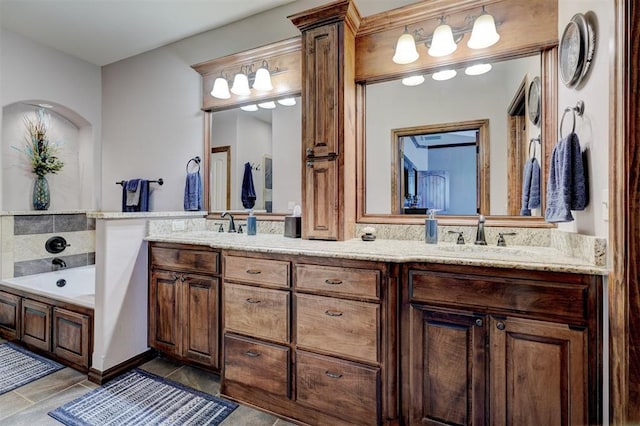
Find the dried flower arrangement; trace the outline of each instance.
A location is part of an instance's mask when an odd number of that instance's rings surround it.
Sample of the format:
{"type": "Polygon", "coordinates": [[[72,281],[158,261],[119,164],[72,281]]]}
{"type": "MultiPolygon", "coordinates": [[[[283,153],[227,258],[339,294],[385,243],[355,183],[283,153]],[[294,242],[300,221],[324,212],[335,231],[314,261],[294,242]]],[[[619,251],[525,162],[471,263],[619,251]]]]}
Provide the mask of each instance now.
{"type": "Polygon", "coordinates": [[[27,156],[31,164],[31,169],[33,173],[40,177],[50,173],[54,174],[60,171],[64,165],[63,161],[57,156],[59,148],[55,143],[50,142],[47,133],[51,128],[50,117],[43,109],[39,109],[34,116],[24,116],[24,122],[28,133],[25,137],[25,146],[19,150],[27,156]]]}

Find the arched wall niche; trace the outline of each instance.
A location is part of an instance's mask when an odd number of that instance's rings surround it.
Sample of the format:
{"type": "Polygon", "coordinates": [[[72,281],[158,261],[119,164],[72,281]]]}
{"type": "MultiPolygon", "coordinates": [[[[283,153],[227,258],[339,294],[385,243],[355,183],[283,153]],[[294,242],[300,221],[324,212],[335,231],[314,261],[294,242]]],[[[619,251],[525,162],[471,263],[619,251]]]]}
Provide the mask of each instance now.
{"type": "Polygon", "coordinates": [[[43,99],[29,99],[4,105],[2,111],[1,164],[2,168],[0,182],[0,211],[11,212],[20,212],[33,210],[31,202],[35,175],[31,171],[28,158],[21,150],[25,147],[27,131],[24,121],[25,116],[34,116],[41,105],[50,105],[52,108],[44,108],[51,120],[51,126],[48,135],[50,141],[59,144],[59,156],[64,163],[63,169],[56,174],[47,175],[51,192],[51,204],[48,210],[52,212],[61,211],[93,210],[94,191],[94,130],[92,124],[79,113],[63,105],[43,99]]]}

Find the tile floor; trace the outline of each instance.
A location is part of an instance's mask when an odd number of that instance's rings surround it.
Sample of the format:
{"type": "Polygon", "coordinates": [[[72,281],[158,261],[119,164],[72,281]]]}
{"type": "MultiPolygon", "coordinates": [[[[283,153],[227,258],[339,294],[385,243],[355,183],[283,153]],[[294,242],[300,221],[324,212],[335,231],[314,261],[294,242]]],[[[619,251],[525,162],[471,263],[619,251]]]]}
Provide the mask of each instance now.
{"type": "MultiPolygon", "coordinates": [[[[86,375],[67,367],[63,369],[0,396],[0,425],[21,425],[36,426],[59,425],[60,423],[47,415],[48,412],[94,389],[97,385],[88,381],[86,375]]],[[[209,394],[219,396],[220,384],[218,377],[200,369],[177,364],[165,359],[157,358],[139,367],[145,370],[209,394]]],[[[223,422],[223,426],[293,426],[292,424],[273,416],[246,406],[241,405],[223,422]]],[[[6,342],[0,338],[0,343],[6,342]]]]}

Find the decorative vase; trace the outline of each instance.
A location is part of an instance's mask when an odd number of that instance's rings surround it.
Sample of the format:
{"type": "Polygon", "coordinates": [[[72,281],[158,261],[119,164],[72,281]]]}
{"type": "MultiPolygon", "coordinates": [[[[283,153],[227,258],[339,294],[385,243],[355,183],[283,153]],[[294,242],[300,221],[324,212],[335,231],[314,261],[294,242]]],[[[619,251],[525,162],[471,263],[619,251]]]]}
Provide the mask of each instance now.
{"type": "Polygon", "coordinates": [[[32,203],[33,201],[33,208],[36,210],[47,210],[50,204],[50,192],[48,183],[47,179],[43,176],[37,175],[34,185],[32,203]]]}

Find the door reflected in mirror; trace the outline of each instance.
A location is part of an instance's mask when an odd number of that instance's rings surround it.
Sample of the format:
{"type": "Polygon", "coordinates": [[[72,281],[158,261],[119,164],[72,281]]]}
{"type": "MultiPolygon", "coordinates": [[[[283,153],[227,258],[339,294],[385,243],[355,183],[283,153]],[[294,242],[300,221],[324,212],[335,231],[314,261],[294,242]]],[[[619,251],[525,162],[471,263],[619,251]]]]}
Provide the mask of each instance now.
{"type": "MultiPolygon", "coordinates": [[[[449,200],[443,199],[434,207],[443,210],[437,214],[466,215],[481,213],[487,215],[519,215],[523,166],[529,153],[528,148],[530,139],[540,137],[542,122],[534,123],[529,120],[526,92],[531,81],[541,75],[541,54],[493,63],[490,71],[482,75],[470,76],[460,70],[454,78],[444,81],[437,81],[425,74],[425,82],[417,86],[405,86],[398,80],[366,85],[365,110],[365,214],[425,214],[420,210],[429,207],[423,198],[427,195],[418,193],[419,179],[442,183],[438,194],[446,194],[445,176],[448,176],[449,200]],[[404,156],[399,155],[398,133],[413,128],[430,129],[422,139],[435,138],[436,134],[468,130],[473,127],[453,128],[449,126],[471,122],[486,123],[486,150],[480,151],[474,164],[462,165],[461,148],[438,151],[436,147],[423,149],[433,154],[433,158],[442,157],[437,166],[420,169],[417,165],[412,178],[409,169],[405,173],[404,156]],[[476,177],[474,188],[470,187],[473,179],[468,179],[463,188],[454,187],[454,177],[462,167],[468,175],[476,177]],[[475,191],[475,199],[462,208],[454,198],[475,191]],[[435,177],[427,177],[429,170],[441,172],[435,177]],[[420,200],[405,198],[419,195],[420,200]],[[409,178],[414,185],[412,193],[409,178]]],[[[544,153],[539,149],[533,151],[541,163],[544,153]]],[[[531,213],[540,216],[540,208],[531,213]]]]}
{"type": "Polygon", "coordinates": [[[277,108],[271,109],[259,108],[255,111],[247,111],[237,108],[211,113],[210,168],[209,166],[210,211],[219,211],[223,210],[240,211],[248,210],[242,196],[244,186],[246,196],[249,176],[252,184],[255,201],[253,208],[255,212],[291,214],[294,206],[301,204],[301,175],[300,164],[301,142],[301,106],[300,97],[296,97],[294,105],[275,102],[277,108]]]}

